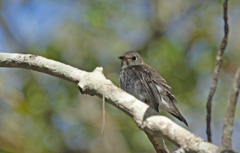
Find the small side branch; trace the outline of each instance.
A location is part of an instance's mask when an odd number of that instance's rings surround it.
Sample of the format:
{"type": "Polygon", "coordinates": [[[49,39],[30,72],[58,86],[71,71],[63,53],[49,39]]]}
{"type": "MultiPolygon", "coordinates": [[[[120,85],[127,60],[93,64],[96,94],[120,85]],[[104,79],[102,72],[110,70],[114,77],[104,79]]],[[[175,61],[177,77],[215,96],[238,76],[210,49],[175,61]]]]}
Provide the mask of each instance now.
{"type": "Polygon", "coordinates": [[[149,139],[153,145],[156,151],[156,153],[169,153],[169,151],[166,146],[164,142],[163,138],[159,137],[155,137],[145,132],[149,139]]]}
{"type": "Polygon", "coordinates": [[[174,153],[186,153],[184,149],[183,148],[179,148],[179,149],[173,152],[174,153]]]}
{"type": "Polygon", "coordinates": [[[233,127],[235,111],[238,97],[239,93],[240,85],[240,65],[236,73],[233,83],[232,87],[228,100],[227,109],[224,122],[222,138],[222,142],[221,149],[226,150],[232,150],[232,137],[233,127]]]}
{"type": "Polygon", "coordinates": [[[101,134],[103,135],[104,134],[105,124],[105,95],[103,90],[103,101],[102,105],[103,117],[102,129],[101,134]]]}
{"type": "Polygon", "coordinates": [[[207,131],[208,141],[211,142],[212,142],[211,135],[211,119],[212,103],[212,99],[216,90],[218,82],[219,74],[222,63],[222,57],[227,45],[228,41],[229,28],[228,23],[228,18],[227,14],[228,6],[228,0],[225,0],[224,4],[223,5],[224,14],[223,12],[224,26],[224,36],[222,40],[221,44],[216,57],[216,63],[214,71],[213,83],[212,83],[210,91],[208,98],[206,107],[207,109],[207,118],[206,116],[207,123],[207,128],[206,133],[207,131]]]}

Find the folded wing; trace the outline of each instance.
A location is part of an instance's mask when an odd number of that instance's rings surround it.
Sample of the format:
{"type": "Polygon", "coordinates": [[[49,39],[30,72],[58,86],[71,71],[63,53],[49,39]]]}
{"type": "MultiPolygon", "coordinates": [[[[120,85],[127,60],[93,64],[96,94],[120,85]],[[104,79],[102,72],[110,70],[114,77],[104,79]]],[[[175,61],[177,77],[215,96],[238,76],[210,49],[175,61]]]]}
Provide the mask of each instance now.
{"type": "Polygon", "coordinates": [[[158,111],[159,108],[164,110],[168,112],[183,122],[188,126],[187,122],[181,114],[175,105],[174,102],[177,102],[174,96],[171,91],[171,88],[167,83],[164,78],[148,65],[144,64],[145,65],[137,65],[131,66],[132,71],[133,70],[140,80],[142,84],[146,90],[149,97],[151,101],[150,106],[157,111],[158,111]]]}

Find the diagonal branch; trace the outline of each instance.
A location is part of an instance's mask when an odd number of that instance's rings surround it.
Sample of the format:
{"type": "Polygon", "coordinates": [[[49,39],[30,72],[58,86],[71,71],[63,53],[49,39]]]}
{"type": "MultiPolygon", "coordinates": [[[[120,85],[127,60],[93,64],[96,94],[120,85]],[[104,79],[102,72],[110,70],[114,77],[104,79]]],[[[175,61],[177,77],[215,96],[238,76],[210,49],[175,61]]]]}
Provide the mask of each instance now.
{"type": "Polygon", "coordinates": [[[156,147],[161,148],[162,152],[166,151],[162,145],[160,137],[167,139],[171,142],[177,146],[182,148],[186,153],[190,152],[213,153],[217,151],[218,147],[210,143],[206,142],[202,139],[193,134],[185,129],[179,126],[167,118],[158,114],[157,112],[153,110],[147,105],[138,100],[113,84],[112,85],[111,81],[106,79],[102,72],[102,68],[97,68],[91,73],[66,65],[62,63],[47,59],[43,57],[32,55],[26,54],[22,54],[0,53],[0,67],[23,68],[37,71],[41,72],[58,77],[77,84],[80,90],[84,94],[95,95],[102,98],[104,91],[105,101],[113,105],[127,114],[134,120],[137,126],[147,134],[151,141],[154,141],[153,145],[156,149],[156,147]]]}
{"type": "Polygon", "coordinates": [[[222,40],[221,44],[216,57],[216,63],[214,71],[213,82],[211,86],[210,92],[208,98],[206,107],[207,109],[207,118],[206,116],[207,124],[207,128],[206,133],[207,131],[208,141],[211,142],[212,142],[211,135],[211,117],[212,103],[212,99],[216,90],[219,76],[220,69],[222,64],[222,57],[225,50],[228,42],[228,37],[229,29],[228,22],[227,9],[228,0],[225,0],[224,4],[223,5],[224,14],[223,12],[224,25],[224,36],[222,40]]]}
{"type": "Polygon", "coordinates": [[[227,109],[224,122],[222,138],[222,143],[221,148],[224,150],[233,150],[232,147],[232,139],[233,127],[235,111],[238,97],[240,88],[240,65],[236,73],[233,83],[231,91],[229,97],[227,107],[227,109]]]}

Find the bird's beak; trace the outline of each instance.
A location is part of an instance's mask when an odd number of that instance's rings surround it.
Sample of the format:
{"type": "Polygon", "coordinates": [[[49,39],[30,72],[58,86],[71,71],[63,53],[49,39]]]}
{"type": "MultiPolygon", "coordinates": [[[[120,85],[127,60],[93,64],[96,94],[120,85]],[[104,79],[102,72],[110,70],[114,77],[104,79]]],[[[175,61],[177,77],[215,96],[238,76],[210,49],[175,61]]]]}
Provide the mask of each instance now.
{"type": "Polygon", "coordinates": [[[118,59],[124,60],[125,58],[125,56],[118,56],[118,59]]]}
{"type": "Polygon", "coordinates": [[[127,58],[124,56],[118,56],[118,59],[121,59],[122,61],[126,60],[131,61],[131,58],[127,58]]]}

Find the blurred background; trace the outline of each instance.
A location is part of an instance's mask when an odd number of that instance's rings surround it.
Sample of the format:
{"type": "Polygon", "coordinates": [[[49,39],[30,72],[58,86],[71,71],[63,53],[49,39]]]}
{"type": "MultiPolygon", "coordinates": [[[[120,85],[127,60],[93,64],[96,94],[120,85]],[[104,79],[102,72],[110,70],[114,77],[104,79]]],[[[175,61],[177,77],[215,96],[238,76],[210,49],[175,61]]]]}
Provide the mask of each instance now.
{"type": "MultiPolygon", "coordinates": [[[[117,57],[127,51],[132,50],[139,51],[146,63],[154,68],[166,79],[178,101],[177,106],[188,122],[189,128],[173,117],[163,112],[159,112],[167,116],[178,124],[206,140],[206,103],[212,80],[215,63],[215,57],[223,37],[223,21],[222,17],[223,11],[222,6],[223,0],[186,0],[182,1],[176,0],[169,1],[159,0],[59,0],[0,0],[0,52],[32,54],[41,56],[68,64],[83,70],[92,71],[97,67],[103,67],[105,76],[118,86],[118,77],[120,70],[120,62],[117,57]]],[[[99,153],[155,153],[154,148],[144,133],[137,128],[133,120],[121,111],[106,103],[106,122],[105,133],[101,136],[102,116],[102,99],[81,94],[75,84],[45,74],[23,69],[0,68],[0,153],[99,153]]],[[[240,39],[240,1],[229,1],[229,22],[230,28],[229,43],[223,57],[223,63],[217,90],[213,100],[212,124],[213,144],[221,145],[222,130],[228,96],[236,70],[240,63],[239,43],[240,39]]],[[[240,137],[240,104],[236,109],[233,137],[233,146],[238,152],[240,149],[239,143],[240,137]]],[[[178,148],[166,141],[168,147],[171,151],[178,148]]]]}

